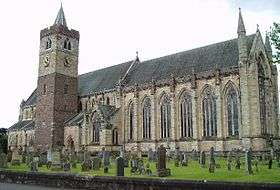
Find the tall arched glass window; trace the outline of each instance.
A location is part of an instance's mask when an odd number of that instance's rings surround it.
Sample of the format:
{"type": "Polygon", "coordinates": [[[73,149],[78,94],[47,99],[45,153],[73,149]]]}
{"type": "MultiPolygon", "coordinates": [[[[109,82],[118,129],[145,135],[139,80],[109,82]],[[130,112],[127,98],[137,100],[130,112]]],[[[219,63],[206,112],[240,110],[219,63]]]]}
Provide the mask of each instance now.
{"type": "Polygon", "coordinates": [[[113,128],[112,135],[112,143],[115,145],[119,144],[118,143],[118,132],[116,128],[114,130],[113,128]]]}
{"type": "Polygon", "coordinates": [[[162,98],[160,107],[161,117],[161,138],[168,138],[170,137],[171,121],[171,109],[170,100],[167,95],[164,95],[162,98]]]}
{"type": "Polygon", "coordinates": [[[217,134],[217,123],[216,106],[216,102],[213,96],[209,90],[207,90],[202,100],[203,119],[203,136],[207,137],[212,136],[216,136],[217,134]]]}
{"type": "Polygon", "coordinates": [[[63,44],[64,49],[71,50],[71,43],[69,39],[67,38],[64,42],[64,46],[63,44]]]}
{"type": "Polygon", "coordinates": [[[226,95],[226,103],[227,117],[228,135],[231,136],[238,136],[239,134],[239,129],[238,118],[239,120],[238,111],[238,103],[237,94],[233,87],[230,87],[226,95]]]}
{"type": "Polygon", "coordinates": [[[93,139],[92,137],[94,143],[99,143],[99,138],[100,140],[99,136],[100,138],[99,131],[100,127],[100,123],[94,123],[93,126],[93,130],[92,131],[93,135],[93,139]]]}
{"type": "Polygon", "coordinates": [[[266,124],[266,98],[265,81],[265,73],[263,68],[261,64],[259,64],[258,67],[258,72],[259,92],[260,110],[260,114],[261,132],[262,134],[266,134],[267,133],[266,124]]]}
{"type": "Polygon", "coordinates": [[[46,49],[50,49],[52,45],[52,42],[50,38],[49,37],[46,43],[46,49]]]}
{"type": "Polygon", "coordinates": [[[181,95],[180,102],[180,121],[181,137],[193,137],[192,117],[192,108],[191,97],[185,92],[181,95]]]}
{"type": "Polygon", "coordinates": [[[129,119],[128,117],[129,132],[129,140],[132,140],[133,139],[133,135],[134,121],[134,104],[132,103],[130,103],[128,109],[128,115],[129,119]]]}
{"type": "Polygon", "coordinates": [[[151,137],[151,102],[149,98],[145,98],[143,102],[143,138],[146,139],[150,139],[151,137]]]}

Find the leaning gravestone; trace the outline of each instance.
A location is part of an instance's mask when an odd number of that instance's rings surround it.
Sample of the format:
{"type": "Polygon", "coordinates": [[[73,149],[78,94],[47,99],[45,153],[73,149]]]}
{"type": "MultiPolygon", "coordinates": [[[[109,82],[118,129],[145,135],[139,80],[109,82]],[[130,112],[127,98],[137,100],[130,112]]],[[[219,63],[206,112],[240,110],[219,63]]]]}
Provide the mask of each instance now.
{"type": "Polygon", "coordinates": [[[58,171],[62,169],[61,160],[61,155],[60,151],[56,150],[52,151],[52,157],[51,166],[51,170],[56,171],[58,171]]]}
{"type": "Polygon", "coordinates": [[[0,152],[0,168],[7,168],[7,155],[6,154],[2,152],[1,154],[0,152]]]}
{"type": "Polygon", "coordinates": [[[252,165],[252,154],[250,149],[248,150],[246,150],[245,153],[245,167],[246,173],[250,175],[251,174],[253,174],[252,165]]]}
{"type": "Polygon", "coordinates": [[[157,160],[157,174],[159,177],[163,177],[170,176],[171,174],[171,173],[170,169],[167,169],[166,166],[166,151],[165,146],[164,148],[162,144],[158,149],[157,160]]]}
{"type": "Polygon", "coordinates": [[[124,176],[124,158],[122,157],[118,157],[116,160],[116,176],[124,176]]]}
{"type": "Polygon", "coordinates": [[[155,157],[154,159],[154,151],[150,148],[148,151],[148,161],[150,162],[154,161],[155,157]]]}
{"type": "Polygon", "coordinates": [[[210,150],[209,166],[209,171],[210,173],[214,173],[215,169],[215,162],[214,153],[214,149],[212,146],[210,150]]]}
{"type": "Polygon", "coordinates": [[[201,151],[200,156],[200,161],[199,161],[202,168],[205,168],[206,162],[206,156],[205,151],[201,151]]]}

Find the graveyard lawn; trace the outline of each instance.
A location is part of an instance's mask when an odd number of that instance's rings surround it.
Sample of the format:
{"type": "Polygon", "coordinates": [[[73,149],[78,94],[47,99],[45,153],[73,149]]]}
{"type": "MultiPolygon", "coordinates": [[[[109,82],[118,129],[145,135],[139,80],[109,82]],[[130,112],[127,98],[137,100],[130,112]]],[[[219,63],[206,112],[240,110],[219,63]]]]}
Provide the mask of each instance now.
{"type": "MultiPolygon", "coordinates": [[[[171,168],[171,176],[164,178],[169,179],[174,179],[197,180],[221,181],[257,182],[261,183],[263,182],[280,183],[280,168],[277,167],[275,160],[273,163],[272,169],[268,169],[268,161],[264,162],[259,162],[258,167],[259,172],[256,172],[256,168],[253,167],[253,175],[247,175],[244,168],[244,163],[242,163],[240,171],[236,169],[233,161],[231,172],[227,170],[226,161],[223,159],[216,159],[216,163],[220,164],[221,168],[215,168],[215,173],[209,173],[208,166],[208,160],[205,168],[201,168],[197,161],[190,160],[187,167],[183,166],[175,167],[174,161],[167,162],[167,168],[171,168]]],[[[111,162],[108,173],[104,174],[103,167],[98,170],[91,170],[88,172],[81,172],[81,165],[77,163],[77,167],[71,169],[71,173],[76,174],[86,175],[93,176],[116,176],[116,167],[114,163],[115,162],[111,162]]],[[[9,163],[7,170],[20,171],[30,171],[30,168],[23,164],[19,166],[11,166],[9,163]]],[[[125,168],[125,177],[136,177],[155,178],[159,177],[153,176],[150,177],[145,175],[131,174],[130,168],[125,168]]],[[[67,173],[63,171],[51,171],[44,165],[43,167],[39,167],[39,172],[58,173],[67,173]]],[[[154,176],[156,173],[156,167],[154,162],[150,164],[150,168],[154,176]]]]}

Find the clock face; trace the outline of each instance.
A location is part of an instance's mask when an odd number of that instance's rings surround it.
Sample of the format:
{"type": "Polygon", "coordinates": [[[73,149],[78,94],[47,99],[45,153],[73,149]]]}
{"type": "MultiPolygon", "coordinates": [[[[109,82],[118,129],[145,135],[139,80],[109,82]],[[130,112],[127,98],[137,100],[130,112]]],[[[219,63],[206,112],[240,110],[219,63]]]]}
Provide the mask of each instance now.
{"type": "Polygon", "coordinates": [[[50,62],[50,60],[48,56],[46,56],[45,58],[44,56],[44,61],[43,62],[45,67],[48,67],[50,62]]]}
{"type": "Polygon", "coordinates": [[[64,61],[65,68],[66,67],[70,67],[72,62],[71,58],[67,57],[66,57],[64,61]]]}

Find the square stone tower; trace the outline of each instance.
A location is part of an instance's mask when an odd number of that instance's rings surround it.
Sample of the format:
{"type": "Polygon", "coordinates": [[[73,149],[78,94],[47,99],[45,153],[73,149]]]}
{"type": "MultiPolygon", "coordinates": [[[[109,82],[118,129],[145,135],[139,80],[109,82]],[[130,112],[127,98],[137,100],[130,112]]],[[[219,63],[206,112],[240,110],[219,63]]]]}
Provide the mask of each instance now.
{"type": "Polygon", "coordinates": [[[35,149],[41,151],[45,151],[50,148],[63,145],[64,133],[64,122],[70,117],[77,113],[78,96],[77,91],[78,62],[79,48],[79,32],[73,29],[69,30],[67,26],[62,6],[61,7],[57,16],[55,22],[51,27],[41,30],[40,37],[39,71],[37,89],[37,102],[36,109],[35,132],[35,149]]]}

